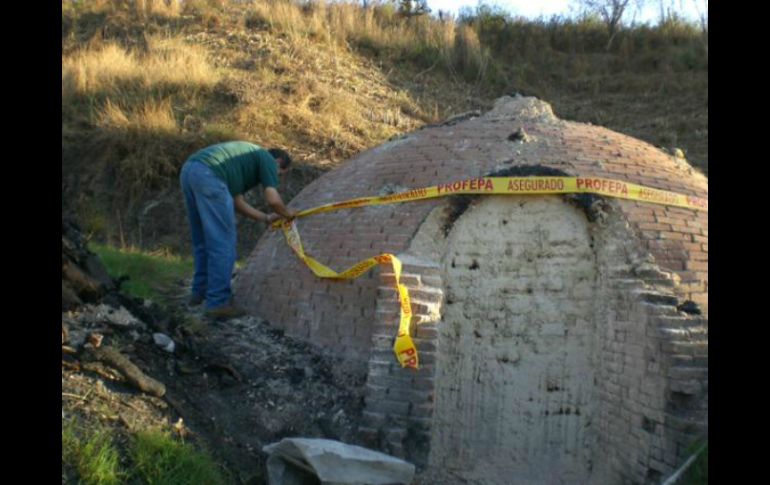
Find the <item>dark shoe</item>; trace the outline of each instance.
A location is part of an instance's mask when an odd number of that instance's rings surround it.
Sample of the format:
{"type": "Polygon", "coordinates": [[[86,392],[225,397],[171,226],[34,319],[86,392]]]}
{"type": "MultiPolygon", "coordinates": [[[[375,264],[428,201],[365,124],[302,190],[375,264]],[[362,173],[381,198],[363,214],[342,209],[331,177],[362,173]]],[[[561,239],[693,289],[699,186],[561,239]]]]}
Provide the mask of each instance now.
{"type": "Polygon", "coordinates": [[[198,295],[193,295],[189,298],[188,302],[188,306],[194,307],[199,305],[205,301],[205,297],[198,295]]]}
{"type": "Polygon", "coordinates": [[[226,305],[210,309],[205,312],[205,316],[217,320],[226,320],[245,316],[247,313],[243,310],[232,305],[226,305]]]}

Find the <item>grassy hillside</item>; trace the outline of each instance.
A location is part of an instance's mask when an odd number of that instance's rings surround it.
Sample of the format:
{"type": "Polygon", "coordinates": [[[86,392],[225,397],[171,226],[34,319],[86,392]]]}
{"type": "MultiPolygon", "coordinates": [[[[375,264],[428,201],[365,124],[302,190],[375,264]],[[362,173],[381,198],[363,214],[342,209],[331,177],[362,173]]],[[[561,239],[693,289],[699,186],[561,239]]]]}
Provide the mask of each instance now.
{"type": "MultiPolygon", "coordinates": [[[[285,190],[290,198],[324,171],[389,138],[461,112],[489,108],[496,97],[516,91],[550,101],[559,117],[603,125],[665,147],[683,149],[691,162],[708,172],[708,43],[695,28],[673,19],[658,26],[621,30],[608,51],[605,26],[593,19],[524,21],[483,6],[459,20],[400,16],[393,4],[371,2],[366,10],[356,3],[325,3],[316,1],[270,0],[248,3],[219,0],[153,1],[68,0],[62,2],[62,211],[74,212],[88,233],[103,242],[186,253],[187,229],[176,175],[187,155],[208,144],[235,138],[288,149],[299,163],[285,190]]],[[[239,240],[242,256],[252,247],[263,227],[244,221],[239,240]]]]}

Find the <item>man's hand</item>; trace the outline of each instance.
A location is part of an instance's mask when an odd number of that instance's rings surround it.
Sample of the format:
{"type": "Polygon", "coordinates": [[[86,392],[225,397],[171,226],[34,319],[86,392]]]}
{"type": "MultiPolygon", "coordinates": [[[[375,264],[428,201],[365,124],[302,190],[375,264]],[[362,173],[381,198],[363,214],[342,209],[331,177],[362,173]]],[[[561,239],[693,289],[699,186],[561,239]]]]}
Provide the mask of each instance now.
{"type": "Polygon", "coordinates": [[[267,215],[266,223],[271,224],[277,220],[282,219],[292,220],[297,217],[298,211],[292,209],[286,208],[287,210],[288,216],[284,216],[277,213],[272,213],[267,215]]]}
{"type": "Polygon", "coordinates": [[[266,200],[276,213],[285,218],[292,219],[297,216],[297,211],[286,207],[283,201],[277,191],[274,187],[265,187],[264,194],[266,200]]]}

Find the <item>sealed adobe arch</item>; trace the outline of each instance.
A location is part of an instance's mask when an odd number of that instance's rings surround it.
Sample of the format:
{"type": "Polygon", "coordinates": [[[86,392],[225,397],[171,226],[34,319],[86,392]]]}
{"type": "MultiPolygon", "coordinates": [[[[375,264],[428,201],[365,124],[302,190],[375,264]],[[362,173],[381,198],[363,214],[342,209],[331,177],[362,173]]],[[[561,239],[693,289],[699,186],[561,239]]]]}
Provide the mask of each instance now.
{"type": "Polygon", "coordinates": [[[586,483],[591,474],[594,435],[589,427],[596,414],[595,380],[595,321],[592,302],[596,297],[597,266],[592,248],[592,240],[585,214],[556,198],[491,197],[480,200],[455,223],[441,263],[445,292],[445,305],[439,330],[434,417],[430,463],[438,468],[452,471],[478,483],[506,483],[514,476],[517,483],[540,483],[550,474],[563,478],[566,483],[586,483]]]}
{"type": "MultiPolygon", "coordinates": [[[[318,214],[298,221],[306,252],[338,271],[383,251],[398,255],[404,263],[403,283],[409,286],[414,314],[414,338],[422,359],[420,370],[400,369],[390,348],[399,320],[392,273],[376,270],[356,280],[339,282],[318,279],[295,257],[278,231],[263,235],[235,282],[236,302],[289,332],[360,364],[367,374],[365,425],[360,431],[370,445],[411,460],[444,483],[658,483],[679,465],[691,440],[707,433],[707,249],[707,216],[706,212],[589,195],[454,197],[318,214]]],[[[423,129],[366,152],[313,182],[292,201],[292,207],[303,209],[355,197],[390,193],[488,175],[574,175],[610,178],[706,198],[708,181],[688,164],[645,143],[599,127],[557,120],[546,103],[531,98],[505,97],[487,114],[423,129]]]]}

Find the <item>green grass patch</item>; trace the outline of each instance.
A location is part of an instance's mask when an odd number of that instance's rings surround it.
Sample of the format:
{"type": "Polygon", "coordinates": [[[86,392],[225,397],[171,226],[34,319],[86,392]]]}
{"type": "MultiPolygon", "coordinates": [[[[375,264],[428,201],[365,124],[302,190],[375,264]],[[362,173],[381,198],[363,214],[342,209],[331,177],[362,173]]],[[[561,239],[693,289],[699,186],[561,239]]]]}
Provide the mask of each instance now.
{"type": "Polygon", "coordinates": [[[100,257],[111,277],[116,278],[128,276],[128,280],[124,281],[121,287],[125,292],[133,296],[145,299],[150,299],[160,302],[165,301],[164,292],[178,284],[182,280],[190,278],[193,271],[193,263],[191,258],[184,258],[166,253],[160,252],[147,253],[133,248],[118,248],[101,244],[91,243],[90,249],[100,257]]]}
{"type": "Polygon", "coordinates": [[[197,450],[191,445],[174,439],[169,434],[158,431],[139,432],[134,439],[131,449],[131,455],[135,465],[135,474],[148,485],[172,485],[185,484],[216,485],[229,483],[210,456],[197,450]]]}
{"type": "Polygon", "coordinates": [[[62,420],[62,472],[63,482],[90,485],[136,484],[149,485],[176,485],[185,484],[208,485],[227,485],[233,482],[210,455],[197,449],[192,445],[175,438],[169,433],[158,430],[147,430],[136,433],[129,441],[128,446],[117,447],[116,431],[100,425],[88,426],[74,419],[62,420]]]}
{"type": "Polygon", "coordinates": [[[78,476],[78,482],[87,485],[108,485],[124,483],[123,479],[125,475],[120,469],[120,454],[114,443],[111,433],[107,430],[102,428],[87,430],[78,430],[74,421],[62,421],[62,467],[74,471],[78,476]]]}
{"type": "MultiPolygon", "coordinates": [[[[708,485],[708,443],[706,443],[705,447],[685,473],[679,483],[682,485],[708,485]]],[[[696,448],[696,446],[691,447],[691,452],[695,452],[700,449],[701,441],[696,448]]]]}

